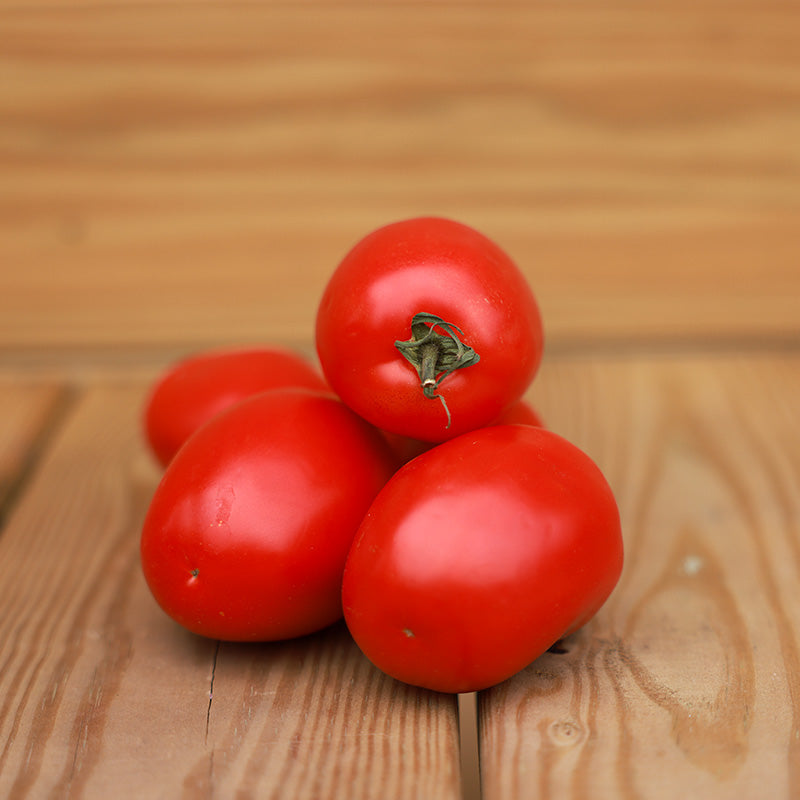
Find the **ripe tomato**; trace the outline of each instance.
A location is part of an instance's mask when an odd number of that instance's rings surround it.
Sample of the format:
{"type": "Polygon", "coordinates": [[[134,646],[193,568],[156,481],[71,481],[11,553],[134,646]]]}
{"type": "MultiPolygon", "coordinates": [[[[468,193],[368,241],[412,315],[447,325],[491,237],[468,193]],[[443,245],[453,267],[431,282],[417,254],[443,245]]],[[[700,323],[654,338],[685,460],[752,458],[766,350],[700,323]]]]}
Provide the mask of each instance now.
{"type": "Polygon", "coordinates": [[[539,307],[524,277],[506,253],[485,236],[465,225],[441,218],[418,218],[390,224],[366,236],[348,253],[333,274],[321,298],[316,321],[316,345],[323,371],[331,387],[350,407],[381,430],[437,443],[492,422],[528,388],[542,358],[543,334],[539,307]]]}
{"type": "Polygon", "coordinates": [[[594,462],[573,444],[546,429],[522,425],[502,425],[470,432],[424,453],[400,469],[377,496],[360,527],[347,560],[343,583],[344,617],[355,640],[374,665],[401,681],[438,691],[463,692],[484,689],[511,677],[563,637],[588,621],[601,607],[620,578],[623,553],[618,509],[610,487],[594,462]]]}
{"type": "Polygon", "coordinates": [[[164,611],[187,629],[210,638],[245,641],[291,638],[323,628],[341,617],[341,578],[348,548],[368,505],[392,473],[393,460],[381,435],[330,394],[287,388],[258,394],[220,413],[191,436],[166,469],[152,499],[141,534],[141,562],[148,587],[164,611]]]}
{"type": "MultiPolygon", "coordinates": [[[[384,431],[383,433],[393,451],[397,456],[399,465],[403,464],[434,446],[436,444],[389,433],[384,431]]],[[[492,424],[496,425],[505,424],[525,424],[543,427],[544,424],[539,414],[530,404],[523,400],[519,400],[507,408],[492,424]]]]}
{"type": "Polygon", "coordinates": [[[538,427],[544,427],[544,423],[538,411],[525,401],[518,401],[506,409],[497,420],[493,423],[494,425],[507,424],[523,424],[538,427]]]}
{"type": "Polygon", "coordinates": [[[147,400],[144,416],[145,433],[151,450],[162,465],[166,466],[183,443],[193,431],[220,411],[249,396],[269,389],[292,386],[323,390],[327,388],[323,379],[312,366],[298,355],[287,351],[265,348],[241,348],[197,353],[171,366],[155,384],[147,400]]]}

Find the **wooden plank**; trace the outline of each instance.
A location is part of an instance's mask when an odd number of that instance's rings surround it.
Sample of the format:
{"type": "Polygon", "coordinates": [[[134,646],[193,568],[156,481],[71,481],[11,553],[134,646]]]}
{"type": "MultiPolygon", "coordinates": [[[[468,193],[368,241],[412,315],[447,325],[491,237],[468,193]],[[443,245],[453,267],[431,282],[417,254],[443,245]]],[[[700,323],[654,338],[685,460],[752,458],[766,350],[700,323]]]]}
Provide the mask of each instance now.
{"type": "Polygon", "coordinates": [[[481,695],[482,769],[486,800],[524,798],[702,798],[797,797],[800,793],[800,422],[800,356],[598,359],[577,358],[550,365],[536,388],[536,399],[549,423],[595,456],[619,496],[628,556],[621,581],[605,608],[592,623],[509,681],[481,695]]]}
{"type": "Polygon", "coordinates": [[[184,633],[156,607],[140,575],[137,533],[158,474],[139,437],[137,422],[146,385],[121,378],[90,383],[16,506],[0,543],[0,796],[14,798],[38,796],[147,798],[256,796],[401,798],[458,796],[458,730],[454,698],[411,689],[387,679],[362,657],[342,625],[295,642],[257,646],[222,645],[184,633]]]}
{"type": "Polygon", "coordinates": [[[531,3],[485,1],[469,3],[155,3],[7,4],[0,17],[3,41],[0,105],[0,341],[6,346],[67,346],[309,339],[318,298],[332,269],[349,246],[375,226],[424,212],[453,216],[486,231],[518,260],[541,299],[552,343],[592,340],[800,336],[799,150],[800,20],[796,4],[776,2],[531,3]]]}
{"type": "Polygon", "coordinates": [[[9,375],[0,375],[0,528],[15,494],[21,487],[27,473],[34,468],[36,458],[53,423],[56,419],[59,406],[66,396],[64,388],[60,383],[53,381],[31,381],[23,376],[9,375]]]}

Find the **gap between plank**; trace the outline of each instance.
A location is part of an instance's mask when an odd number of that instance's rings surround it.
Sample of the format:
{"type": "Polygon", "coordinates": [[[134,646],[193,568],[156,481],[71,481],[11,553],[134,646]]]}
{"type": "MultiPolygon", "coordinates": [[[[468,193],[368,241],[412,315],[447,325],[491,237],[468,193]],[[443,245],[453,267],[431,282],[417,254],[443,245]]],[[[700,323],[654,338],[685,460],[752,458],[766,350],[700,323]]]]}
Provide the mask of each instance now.
{"type": "Polygon", "coordinates": [[[214,684],[217,663],[221,642],[217,640],[213,657],[207,707],[205,734],[205,745],[207,745],[210,725],[210,720],[212,704],[213,700],[214,684]]]}
{"type": "Polygon", "coordinates": [[[75,386],[64,386],[58,390],[57,397],[45,420],[33,438],[18,469],[7,485],[0,504],[0,536],[7,520],[26,487],[35,474],[40,462],[77,400],[80,390],[75,386]]]}
{"type": "Polygon", "coordinates": [[[459,747],[460,755],[461,794],[462,800],[481,800],[482,794],[481,790],[479,748],[478,716],[477,709],[477,692],[458,694],[459,747]]]}

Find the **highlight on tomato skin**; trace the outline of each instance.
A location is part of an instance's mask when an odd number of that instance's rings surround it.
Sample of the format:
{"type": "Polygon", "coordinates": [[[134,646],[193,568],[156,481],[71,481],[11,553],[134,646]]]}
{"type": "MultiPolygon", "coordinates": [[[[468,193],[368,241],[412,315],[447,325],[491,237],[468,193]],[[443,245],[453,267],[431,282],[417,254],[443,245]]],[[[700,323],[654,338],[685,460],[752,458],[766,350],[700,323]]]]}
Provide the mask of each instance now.
{"type": "Polygon", "coordinates": [[[321,375],[311,363],[297,353],[273,347],[238,347],[196,352],[166,368],[150,389],[144,408],[143,425],[149,448],[160,464],[166,467],[181,446],[194,431],[218,413],[238,402],[259,392],[281,387],[295,387],[325,390],[327,385],[321,375]]]}
{"type": "Polygon", "coordinates": [[[602,607],[620,578],[623,562],[623,543],[619,511],[611,488],[595,462],[564,438],[543,428],[516,424],[482,428],[437,446],[404,465],[375,498],[358,531],[346,562],[342,592],[345,620],[356,643],[378,668],[400,681],[441,692],[469,692],[487,688],[512,677],[567,634],[589,621],[602,607]]]}
{"type": "Polygon", "coordinates": [[[542,321],[536,298],[526,278],[508,254],[487,236],[460,222],[436,217],[421,217],[388,224],[368,234],[355,244],[334,270],[320,300],[316,320],[315,339],[320,365],[330,386],[345,403],[378,428],[403,437],[437,443],[489,424],[525,393],[537,373],[542,358],[544,337],[542,321]]]}
{"type": "Polygon", "coordinates": [[[140,550],[142,570],[151,593],[164,612],[183,627],[199,635],[227,641],[272,641],[310,634],[342,618],[341,583],[344,564],[352,539],[371,501],[395,470],[395,460],[379,433],[328,392],[299,389],[276,389],[257,394],[222,412],[195,432],[167,466],[150,502],[141,533],[140,550]]]}

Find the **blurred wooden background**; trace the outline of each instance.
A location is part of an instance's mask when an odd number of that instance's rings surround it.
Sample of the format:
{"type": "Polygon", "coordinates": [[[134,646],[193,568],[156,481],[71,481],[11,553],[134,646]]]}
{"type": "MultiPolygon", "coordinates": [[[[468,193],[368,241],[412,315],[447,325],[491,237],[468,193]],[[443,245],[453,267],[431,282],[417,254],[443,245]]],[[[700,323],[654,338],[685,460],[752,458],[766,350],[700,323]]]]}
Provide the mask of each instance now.
{"type": "Polygon", "coordinates": [[[0,4],[0,345],[3,349],[102,346],[189,348],[213,343],[276,340],[310,342],[316,302],[331,270],[354,241],[380,224],[421,213],[450,216],[477,227],[506,247],[529,277],[542,303],[551,346],[619,342],[796,340],[800,331],[800,9],[796,2],[489,2],[147,2],[59,4],[32,1],[0,4]]]}

